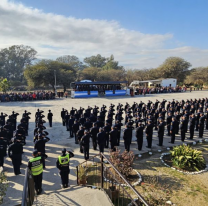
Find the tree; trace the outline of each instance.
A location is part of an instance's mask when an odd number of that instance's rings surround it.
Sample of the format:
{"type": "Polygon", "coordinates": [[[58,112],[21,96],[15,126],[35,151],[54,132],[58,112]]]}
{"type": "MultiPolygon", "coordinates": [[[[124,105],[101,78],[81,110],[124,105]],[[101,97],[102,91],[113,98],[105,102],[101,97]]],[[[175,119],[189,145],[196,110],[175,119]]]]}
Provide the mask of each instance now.
{"type": "Polygon", "coordinates": [[[81,61],[80,61],[78,57],[71,55],[73,56],[69,55],[67,55],[59,57],[55,60],[61,63],[69,64],[73,69],[77,71],[79,70],[83,70],[85,67],[81,61]]]}
{"type": "Polygon", "coordinates": [[[101,68],[105,70],[112,69],[117,70],[121,70],[124,68],[122,66],[118,66],[118,61],[116,61],[115,62],[114,57],[112,54],[109,59],[108,57],[107,60],[106,64],[101,68]]]}
{"type": "Polygon", "coordinates": [[[81,72],[80,77],[81,75],[81,79],[86,79],[88,80],[97,81],[98,74],[100,71],[100,69],[92,67],[90,67],[85,69],[81,72]]]}
{"type": "Polygon", "coordinates": [[[179,81],[177,82],[183,82],[186,76],[187,75],[189,74],[189,70],[188,70],[191,66],[191,64],[183,59],[179,57],[168,57],[163,64],[158,68],[157,69],[159,75],[164,78],[175,78],[179,81]]]}
{"type": "Polygon", "coordinates": [[[23,79],[23,71],[26,66],[32,64],[32,61],[36,59],[36,56],[37,52],[32,48],[28,46],[20,45],[15,45],[8,48],[2,49],[0,52],[0,69],[2,77],[6,78],[9,80],[17,80],[22,81],[23,79]]]}
{"type": "Polygon", "coordinates": [[[70,86],[70,83],[75,80],[76,76],[76,72],[67,64],[61,63],[57,61],[49,60],[43,60],[39,62],[32,66],[28,66],[25,71],[24,75],[27,81],[30,88],[35,88],[41,86],[46,86],[51,85],[55,91],[55,74],[56,76],[56,81],[57,85],[63,85],[63,86],[65,90],[67,86],[70,86]]]}
{"type": "Polygon", "coordinates": [[[87,65],[89,67],[101,68],[105,66],[106,62],[107,59],[104,57],[103,57],[99,54],[97,54],[97,56],[86,57],[84,60],[84,61],[87,65]]]}
{"type": "Polygon", "coordinates": [[[8,90],[10,86],[10,85],[7,79],[5,77],[3,80],[3,77],[0,81],[0,90],[4,92],[5,94],[7,90],[8,92],[8,90]]]}
{"type": "Polygon", "coordinates": [[[208,85],[208,67],[198,67],[200,68],[195,68],[191,70],[190,69],[190,73],[186,78],[184,82],[185,82],[185,84],[193,85],[197,85],[201,86],[204,85],[208,85]]]}

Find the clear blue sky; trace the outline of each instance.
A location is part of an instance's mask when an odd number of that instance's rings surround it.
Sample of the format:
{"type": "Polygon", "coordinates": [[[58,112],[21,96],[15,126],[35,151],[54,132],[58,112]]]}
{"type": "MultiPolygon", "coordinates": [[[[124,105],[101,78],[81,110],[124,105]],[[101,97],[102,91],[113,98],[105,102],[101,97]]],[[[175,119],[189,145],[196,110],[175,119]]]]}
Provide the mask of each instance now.
{"type": "MultiPolygon", "coordinates": [[[[49,12],[66,16],[71,16],[77,18],[86,18],[104,20],[117,20],[124,28],[132,30],[141,31],[142,33],[155,34],[161,34],[170,33],[174,35],[174,40],[178,41],[179,46],[187,45],[203,49],[207,49],[208,45],[208,0],[20,0],[22,1],[16,0],[13,2],[21,2],[26,6],[40,9],[47,13],[49,12]]],[[[171,42],[169,46],[171,47],[171,42]]]]}

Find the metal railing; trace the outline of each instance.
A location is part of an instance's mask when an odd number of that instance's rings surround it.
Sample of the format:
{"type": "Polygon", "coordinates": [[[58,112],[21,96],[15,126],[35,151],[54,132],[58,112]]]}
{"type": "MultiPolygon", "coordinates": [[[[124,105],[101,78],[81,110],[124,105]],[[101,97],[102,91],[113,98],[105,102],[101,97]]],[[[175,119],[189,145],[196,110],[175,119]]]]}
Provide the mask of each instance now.
{"type": "Polygon", "coordinates": [[[112,163],[105,155],[101,153],[101,155],[97,155],[86,161],[77,166],[77,184],[80,185],[90,186],[94,188],[98,188],[104,190],[110,199],[113,204],[117,206],[125,206],[129,205],[136,206],[141,206],[143,205],[148,206],[148,203],[144,199],[117,169],[112,163]]]}
{"type": "Polygon", "coordinates": [[[21,206],[32,206],[34,201],[35,192],[34,191],[34,183],[30,170],[27,168],[26,167],[25,174],[24,183],[22,197],[22,201],[21,206]]]}

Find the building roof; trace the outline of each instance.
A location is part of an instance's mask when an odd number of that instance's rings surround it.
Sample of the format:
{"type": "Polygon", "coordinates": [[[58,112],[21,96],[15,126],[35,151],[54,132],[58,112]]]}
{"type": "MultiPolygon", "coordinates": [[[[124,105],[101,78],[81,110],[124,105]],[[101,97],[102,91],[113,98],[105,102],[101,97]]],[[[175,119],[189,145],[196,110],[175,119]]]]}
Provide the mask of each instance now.
{"type": "Polygon", "coordinates": [[[122,83],[126,84],[128,82],[126,81],[100,81],[98,82],[74,82],[75,85],[111,85],[124,84],[122,83]]]}

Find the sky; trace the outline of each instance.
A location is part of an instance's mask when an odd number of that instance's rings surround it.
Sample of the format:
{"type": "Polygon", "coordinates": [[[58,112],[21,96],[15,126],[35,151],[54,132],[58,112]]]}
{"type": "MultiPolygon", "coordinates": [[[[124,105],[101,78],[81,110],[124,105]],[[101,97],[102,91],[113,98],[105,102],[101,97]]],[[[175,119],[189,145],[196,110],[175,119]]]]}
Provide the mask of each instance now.
{"type": "Polygon", "coordinates": [[[30,46],[37,50],[39,59],[45,58],[50,59],[55,59],[60,56],[65,55],[74,55],[78,57],[82,60],[86,57],[99,54],[105,57],[109,57],[112,53],[119,64],[132,69],[155,68],[162,64],[167,57],[174,56],[183,58],[191,63],[192,67],[208,66],[208,0],[58,0],[0,0],[0,49],[15,45],[21,44],[30,46]]]}

